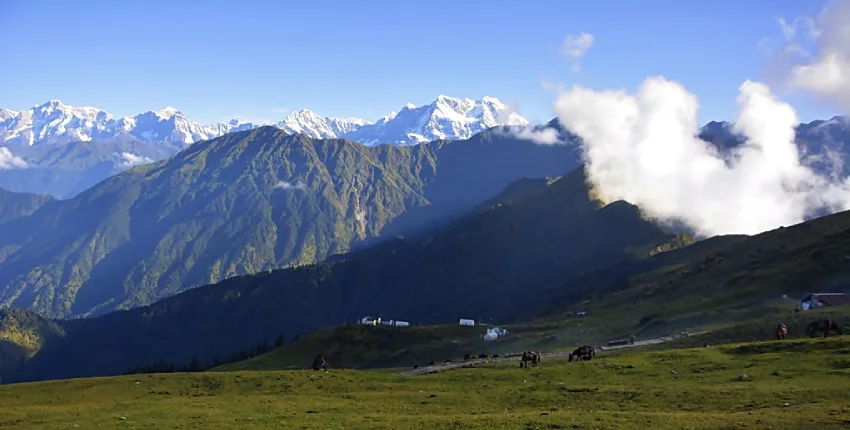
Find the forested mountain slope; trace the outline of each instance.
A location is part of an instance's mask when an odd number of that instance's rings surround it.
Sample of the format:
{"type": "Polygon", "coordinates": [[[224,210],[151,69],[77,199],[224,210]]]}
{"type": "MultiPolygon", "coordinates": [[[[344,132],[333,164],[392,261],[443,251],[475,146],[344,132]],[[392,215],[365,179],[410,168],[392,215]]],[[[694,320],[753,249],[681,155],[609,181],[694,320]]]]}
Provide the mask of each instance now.
{"type": "Polygon", "coordinates": [[[121,372],[132,366],[162,361],[187,362],[194,357],[207,363],[263,341],[271,342],[282,332],[289,336],[371,315],[429,324],[478,316],[504,322],[529,318],[539,309],[532,299],[548,286],[557,285],[585,270],[619,261],[630,261],[679,238],[642,219],[636,207],[620,201],[605,206],[591,197],[581,168],[558,180],[543,180],[544,188],[532,187],[524,197],[508,194],[508,199],[479,210],[450,224],[435,234],[416,240],[399,238],[353,254],[338,256],[335,261],[233,278],[211,286],[194,289],[146,307],[62,323],[69,336],[43,349],[16,378],[24,379],[98,375],[121,372]]]}
{"type": "Polygon", "coordinates": [[[465,141],[437,142],[409,147],[368,147],[345,140],[316,140],[300,135],[289,135],[273,127],[263,127],[197,143],[165,161],[138,166],[104,181],[70,200],[55,202],[31,214],[0,225],[0,271],[0,304],[32,309],[51,317],[91,315],[149,304],[191,287],[217,282],[233,276],[320,261],[330,254],[347,252],[353,244],[385,234],[390,235],[467,210],[519,178],[557,175],[579,164],[574,147],[537,145],[503,133],[485,132],[465,141]]]}

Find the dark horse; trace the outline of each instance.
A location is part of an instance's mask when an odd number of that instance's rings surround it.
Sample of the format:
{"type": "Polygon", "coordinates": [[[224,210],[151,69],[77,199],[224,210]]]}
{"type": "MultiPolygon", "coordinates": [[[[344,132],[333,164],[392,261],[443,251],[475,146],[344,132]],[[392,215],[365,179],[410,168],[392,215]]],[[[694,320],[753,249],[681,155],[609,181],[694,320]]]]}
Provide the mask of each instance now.
{"type": "Polygon", "coordinates": [[[528,368],[528,361],[531,361],[533,367],[537,367],[540,361],[540,356],[538,353],[530,351],[525,351],[522,355],[520,362],[520,368],[528,368]]]}
{"type": "Polygon", "coordinates": [[[569,360],[571,363],[574,359],[577,361],[590,360],[595,357],[595,352],[594,348],[588,345],[585,345],[578,348],[569,354],[569,360]]]}
{"type": "Polygon", "coordinates": [[[777,326],[776,331],[776,338],[777,340],[786,339],[787,335],[787,327],[783,324],[781,323],[777,326]]]}
{"type": "Polygon", "coordinates": [[[809,337],[813,337],[817,332],[823,332],[825,338],[830,331],[835,331],[840,335],[844,335],[843,329],[834,321],[830,319],[820,319],[822,320],[813,321],[807,326],[806,333],[809,337]]]}
{"type": "Polygon", "coordinates": [[[313,362],[313,366],[312,364],[313,369],[317,371],[321,369],[322,370],[327,370],[327,364],[325,358],[321,355],[317,355],[313,362]]]}

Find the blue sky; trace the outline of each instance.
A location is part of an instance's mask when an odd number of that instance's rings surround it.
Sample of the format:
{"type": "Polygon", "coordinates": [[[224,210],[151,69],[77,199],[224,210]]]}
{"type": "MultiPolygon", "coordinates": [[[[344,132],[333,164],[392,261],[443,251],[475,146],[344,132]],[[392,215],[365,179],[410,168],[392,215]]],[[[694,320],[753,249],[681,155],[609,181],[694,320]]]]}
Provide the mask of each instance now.
{"type": "MultiPolygon", "coordinates": [[[[410,102],[424,105],[440,94],[461,97],[494,96],[515,105],[528,120],[545,121],[555,116],[550,106],[557,94],[540,86],[542,81],[634,90],[646,75],[662,75],[681,82],[701,99],[700,121],[734,118],[736,89],[746,79],[764,79],[766,62],[757,45],[766,38],[782,41],[777,19],[817,13],[822,1],[776,0],[721,0],[708,3],[684,0],[516,1],[499,0],[357,1],[143,1],[54,1],[0,2],[0,36],[4,42],[0,72],[0,105],[19,111],[56,97],[67,104],[95,106],[121,116],[172,105],[199,122],[219,122],[237,116],[250,119],[280,120],[287,110],[307,108],[328,116],[352,116],[375,119],[410,102]],[[559,51],[566,35],[582,32],[593,34],[595,43],[581,60],[579,73],[559,51]]],[[[796,96],[787,98],[805,121],[837,114],[796,96]]]]}

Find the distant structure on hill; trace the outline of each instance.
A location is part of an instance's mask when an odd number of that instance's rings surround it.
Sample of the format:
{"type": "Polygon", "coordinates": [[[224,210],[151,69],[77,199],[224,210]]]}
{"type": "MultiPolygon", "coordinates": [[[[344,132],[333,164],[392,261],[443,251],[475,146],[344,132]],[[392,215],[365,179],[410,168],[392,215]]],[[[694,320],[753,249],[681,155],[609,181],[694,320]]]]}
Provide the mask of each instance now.
{"type": "Polygon", "coordinates": [[[383,320],[380,318],[376,319],[368,316],[362,318],[357,322],[362,325],[370,325],[375,326],[379,325],[399,327],[409,327],[409,322],[405,321],[389,320],[383,320]]]}
{"type": "Polygon", "coordinates": [[[850,295],[843,293],[818,293],[807,296],[801,300],[801,309],[804,310],[816,309],[829,306],[840,306],[850,304],[850,295]]]}
{"type": "Polygon", "coordinates": [[[484,340],[494,340],[500,336],[504,336],[508,334],[508,330],[502,328],[496,327],[492,327],[487,329],[487,333],[483,337],[484,340]]]}
{"type": "Polygon", "coordinates": [[[475,325],[475,321],[471,319],[460,319],[459,324],[463,326],[473,326],[475,325]]]}

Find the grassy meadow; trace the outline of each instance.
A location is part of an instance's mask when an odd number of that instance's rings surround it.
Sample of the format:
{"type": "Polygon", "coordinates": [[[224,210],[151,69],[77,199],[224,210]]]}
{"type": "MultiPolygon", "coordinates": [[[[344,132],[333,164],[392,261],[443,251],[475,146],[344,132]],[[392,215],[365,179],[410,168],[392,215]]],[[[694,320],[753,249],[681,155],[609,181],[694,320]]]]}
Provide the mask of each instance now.
{"type": "Polygon", "coordinates": [[[422,376],[402,377],[389,372],[332,369],[327,373],[308,370],[278,371],[248,370],[183,374],[140,375],[45,382],[0,386],[0,428],[259,428],[352,429],[461,428],[465,429],[650,428],[704,429],[727,428],[817,429],[846,428],[850,423],[850,337],[836,337],[736,344],[703,348],[651,351],[633,350],[610,355],[601,352],[593,362],[572,363],[559,359],[544,360],[539,368],[520,370],[515,362],[501,363],[422,376]]]}

